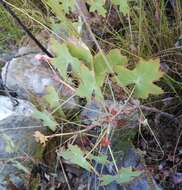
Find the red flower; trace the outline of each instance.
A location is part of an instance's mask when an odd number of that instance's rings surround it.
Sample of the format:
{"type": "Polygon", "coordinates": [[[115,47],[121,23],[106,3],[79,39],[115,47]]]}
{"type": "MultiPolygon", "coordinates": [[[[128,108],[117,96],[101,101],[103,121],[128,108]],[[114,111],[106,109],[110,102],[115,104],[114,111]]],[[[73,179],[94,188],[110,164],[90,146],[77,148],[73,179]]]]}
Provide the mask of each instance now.
{"type": "Polygon", "coordinates": [[[110,145],[111,143],[108,137],[109,136],[104,136],[106,137],[103,137],[100,144],[102,147],[106,147],[110,145]]]}

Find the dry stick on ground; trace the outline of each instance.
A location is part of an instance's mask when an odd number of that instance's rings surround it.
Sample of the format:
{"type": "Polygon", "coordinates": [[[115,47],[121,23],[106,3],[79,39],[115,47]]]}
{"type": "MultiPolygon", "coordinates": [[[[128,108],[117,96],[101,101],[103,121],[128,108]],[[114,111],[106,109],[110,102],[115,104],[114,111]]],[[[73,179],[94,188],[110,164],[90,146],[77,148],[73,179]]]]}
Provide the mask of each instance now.
{"type": "Polygon", "coordinates": [[[178,137],[174,151],[173,156],[173,166],[175,163],[175,156],[177,149],[178,146],[180,142],[180,140],[182,136],[182,129],[178,137]]]}
{"type": "Polygon", "coordinates": [[[170,114],[166,112],[164,112],[154,107],[149,107],[142,105],[140,105],[140,108],[143,110],[150,112],[158,113],[162,116],[166,117],[176,122],[177,122],[177,120],[174,115],[170,114]]]}
{"type": "MultiPolygon", "coordinates": [[[[157,144],[161,151],[162,155],[163,156],[159,159],[156,160],[162,160],[164,156],[164,150],[163,150],[161,145],[154,132],[150,126],[148,122],[146,122],[146,124],[151,133],[155,140],[157,144]]],[[[145,119],[145,117],[141,107],[141,105],[138,105],[137,107],[139,110],[142,117],[143,118],[145,119]]]]}
{"type": "Polygon", "coordinates": [[[68,178],[66,173],[61,159],[60,158],[60,162],[58,163],[60,163],[63,174],[68,188],[68,190],[71,190],[71,187],[69,183],[68,178]]]}

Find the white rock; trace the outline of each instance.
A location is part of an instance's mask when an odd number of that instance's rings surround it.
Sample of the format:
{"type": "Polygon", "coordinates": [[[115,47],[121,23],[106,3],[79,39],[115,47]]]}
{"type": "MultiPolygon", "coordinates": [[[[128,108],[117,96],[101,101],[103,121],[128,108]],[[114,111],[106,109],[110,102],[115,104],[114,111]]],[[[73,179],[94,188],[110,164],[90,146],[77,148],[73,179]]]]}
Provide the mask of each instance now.
{"type": "Polygon", "coordinates": [[[9,116],[16,115],[20,115],[27,116],[27,117],[31,116],[32,113],[34,109],[33,105],[29,102],[24,100],[18,100],[18,105],[14,107],[12,102],[10,98],[9,97],[1,96],[0,97],[0,120],[2,120],[8,118],[9,116]]]}

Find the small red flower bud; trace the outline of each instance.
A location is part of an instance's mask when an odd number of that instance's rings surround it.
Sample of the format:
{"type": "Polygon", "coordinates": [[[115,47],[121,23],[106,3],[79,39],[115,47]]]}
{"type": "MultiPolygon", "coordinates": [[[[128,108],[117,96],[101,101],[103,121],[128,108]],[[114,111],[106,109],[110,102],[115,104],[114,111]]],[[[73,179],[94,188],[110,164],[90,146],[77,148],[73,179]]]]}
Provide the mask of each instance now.
{"type": "Polygon", "coordinates": [[[106,136],[102,138],[101,143],[100,143],[102,147],[106,147],[110,145],[111,143],[108,137],[109,136],[106,136]]]}

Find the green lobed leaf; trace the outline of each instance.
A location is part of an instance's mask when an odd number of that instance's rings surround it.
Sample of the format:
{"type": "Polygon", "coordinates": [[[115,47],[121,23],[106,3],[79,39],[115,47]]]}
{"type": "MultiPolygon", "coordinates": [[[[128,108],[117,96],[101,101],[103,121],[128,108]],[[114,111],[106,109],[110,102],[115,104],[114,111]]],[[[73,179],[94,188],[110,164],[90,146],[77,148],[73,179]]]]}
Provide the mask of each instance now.
{"type": "Polygon", "coordinates": [[[51,19],[52,21],[52,29],[60,36],[64,39],[68,38],[68,36],[75,34],[76,34],[75,29],[73,25],[72,20],[67,17],[66,16],[63,4],[60,3],[60,0],[46,0],[45,2],[50,8],[55,15],[56,17],[56,19],[51,19]],[[62,22],[58,24],[57,22],[58,20],[62,22]],[[56,20],[56,24],[55,22],[56,20]]]}
{"type": "Polygon", "coordinates": [[[57,92],[53,86],[49,86],[46,88],[47,94],[48,95],[43,96],[43,98],[48,104],[49,102],[49,104],[51,108],[55,108],[59,106],[60,105],[59,102],[59,97],[57,92]]]}
{"type": "Polygon", "coordinates": [[[119,9],[122,14],[123,12],[123,15],[127,15],[129,12],[129,7],[128,0],[112,0],[112,3],[117,6],[119,6],[119,9]]]}
{"type": "Polygon", "coordinates": [[[73,34],[75,33],[73,28],[71,27],[71,23],[69,23],[66,19],[65,21],[61,21],[61,23],[57,23],[56,20],[51,18],[50,21],[51,19],[51,28],[53,32],[60,36],[60,37],[63,42],[63,39],[69,39],[67,38],[71,35],[75,35],[73,34]]]}
{"type": "Polygon", "coordinates": [[[52,115],[48,112],[47,111],[41,112],[37,110],[33,112],[32,117],[33,117],[37,119],[42,121],[44,126],[45,126],[52,130],[53,131],[55,131],[57,126],[58,126],[58,124],[54,119],[52,115]]]}
{"type": "Polygon", "coordinates": [[[73,145],[69,144],[68,147],[68,149],[58,155],[62,156],[65,160],[67,160],[73,164],[79,165],[81,167],[89,171],[91,171],[91,166],[89,162],[84,158],[84,154],[80,148],[76,145],[73,145]]]}
{"type": "Polygon", "coordinates": [[[68,66],[71,65],[72,67],[72,71],[78,75],[79,75],[80,71],[80,63],[79,59],[76,58],[71,55],[67,46],[64,42],[64,44],[61,44],[57,42],[55,41],[56,40],[52,41],[52,48],[55,53],[58,56],[54,58],[52,62],[54,65],[58,70],[61,76],[65,79],[67,78],[67,74],[68,66]]]}
{"type": "Polygon", "coordinates": [[[105,8],[104,9],[105,1],[106,0],[91,0],[88,2],[90,5],[90,12],[95,12],[96,10],[98,14],[104,17],[105,15],[106,17],[106,12],[107,12],[105,8]]]}
{"type": "Polygon", "coordinates": [[[115,181],[119,184],[131,182],[133,180],[137,177],[138,177],[144,172],[140,171],[132,171],[132,168],[130,167],[126,168],[121,168],[118,172],[118,174],[113,176],[111,175],[103,175],[101,178],[101,185],[104,186],[109,184],[114,181],[115,181]]]}
{"type": "Polygon", "coordinates": [[[135,69],[131,70],[128,69],[123,67],[117,67],[116,70],[117,71],[119,80],[122,85],[126,86],[131,84],[135,84],[135,95],[139,98],[146,98],[150,95],[148,94],[155,94],[157,95],[163,92],[162,89],[155,84],[153,83],[161,78],[163,74],[160,70],[160,64],[159,60],[155,60],[151,59],[147,61],[141,59],[139,63],[137,64],[135,69]]]}
{"type": "Polygon", "coordinates": [[[61,1],[59,0],[47,0],[46,3],[52,10],[56,15],[57,17],[62,18],[64,17],[63,12],[63,8],[62,4],[58,3],[61,1]]]}
{"type": "Polygon", "coordinates": [[[91,54],[89,50],[88,50],[83,47],[75,47],[74,44],[62,44],[62,45],[55,41],[53,41],[53,50],[55,53],[57,57],[53,59],[52,63],[54,64],[54,65],[58,70],[61,76],[66,79],[67,77],[67,70],[69,65],[73,66],[72,67],[73,74],[75,74],[79,80],[79,85],[76,92],[78,96],[85,97],[86,97],[88,101],[90,101],[92,97],[93,93],[98,101],[103,99],[102,93],[99,86],[97,85],[94,71],[90,70],[84,63],[89,61],[89,65],[91,68],[91,66],[93,59],[91,54]],[[86,61],[82,63],[81,64],[81,60],[86,61]]]}
{"type": "Polygon", "coordinates": [[[75,10],[76,4],[76,0],[60,0],[60,2],[62,2],[65,13],[69,14],[70,11],[74,12],[73,11],[75,10]]]}
{"type": "Polygon", "coordinates": [[[122,55],[119,49],[113,49],[107,54],[107,58],[109,62],[112,66],[120,65],[124,65],[128,63],[128,61],[127,57],[122,55]]]}
{"type": "Polygon", "coordinates": [[[88,101],[90,101],[93,94],[94,92],[95,94],[95,96],[97,100],[103,100],[102,92],[101,91],[96,82],[94,72],[89,70],[86,66],[82,64],[81,66],[80,75],[80,83],[78,88],[76,92],[78,96],[85,97],[86,97],[88,101]]]}
{"type": "MultiPolygon", "coordinates": [[[[95,75],[98,86],[102,87],[101,86],[103,85],[106,75],[111,72],[107,66],[103,57],[101,53],[98,53],[94,58],[94,63],[95,75]]],[[[127,64],[128,61],[126,56],[124,56],[121,54],[119,49],[113,49],[106,55],[106,59],[107,59],[110,65],[110,68],[114,70],[115,67],[117,66],[121,66],[127,64]]]]}
{"type": "Polygon", "coordinates": [[[57,109],[57,113],[58,111],[60,115],[65,118],[66,117],[61,107],[60,108],[60,104],[59,99],[60,99],[58,94],[56,90],[53,86],[49,86],[45,89],[47,90],[47,95],[43,96],[43,99],[49,104],[51,109],[57,109]]]}
{"type": "Polygon", "coordinates": [[[108,71],[107,65],[106,65],[102,56],[99,52],[94,58],[94,66],[95,74],[97,85],[101,87],[103,84],[103,83],[108,71]]]}
{"type": "Polygon", "coordinates": [[[92,154],[90,154],[90,157],[89,155],[88,159],[93,160],[94,160],[98,163],[105,165],[105,164],[109,164],[110,162],[111,161],[107,160],[108,156],[106,155],[100,154],[96,156],[92,154]]]}
{"type": "Polygon", "coordinates": [[[80,60],[83,61],[84,61],[85,65],[86,64],[90,69],[93,61],[93,58],[91,53],[90,50],[85,48],[78,45],[77,46],[71,43],[68,43],[67,46],[69,50],[69,51],[73,57],[75,57],[80,60]]]}

